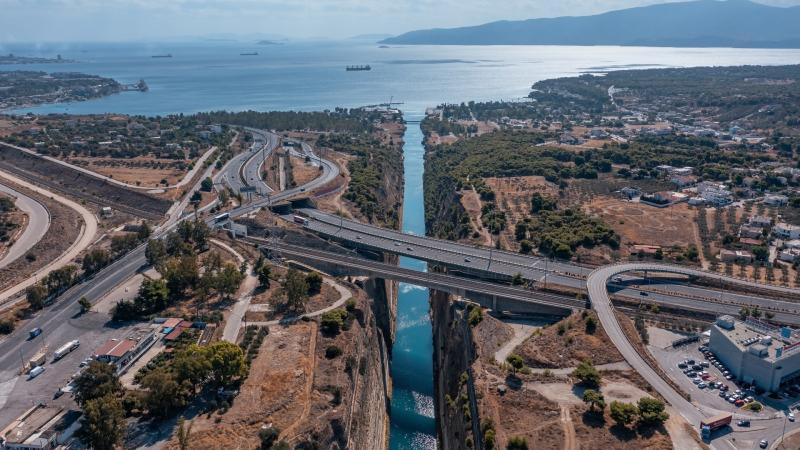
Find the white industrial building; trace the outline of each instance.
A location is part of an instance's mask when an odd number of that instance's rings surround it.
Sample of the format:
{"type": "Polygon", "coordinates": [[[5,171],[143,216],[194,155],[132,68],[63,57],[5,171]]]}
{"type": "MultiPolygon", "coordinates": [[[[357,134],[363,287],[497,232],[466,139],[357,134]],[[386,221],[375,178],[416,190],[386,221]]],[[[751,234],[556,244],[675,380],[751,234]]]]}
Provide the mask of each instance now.
{"type": "Polygon", "coordinates": [[[800,377],[800,350],[800,334],[789,328],[779,328],[752,317],[743,322],[730,316],[720,316],[711,328],[709,347],[719,359],[737,379],[756,386],[767,391],[778,391],[783,384],[794,383],[796,378],[800,377]]]}

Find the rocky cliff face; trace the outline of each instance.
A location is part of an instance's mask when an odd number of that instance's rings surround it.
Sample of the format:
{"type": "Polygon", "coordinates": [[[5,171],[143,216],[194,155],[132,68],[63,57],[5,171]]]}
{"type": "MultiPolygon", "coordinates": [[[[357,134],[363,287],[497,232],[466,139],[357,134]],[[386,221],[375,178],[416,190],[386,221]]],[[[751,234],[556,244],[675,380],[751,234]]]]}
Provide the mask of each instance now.
{"type": "Polygon", "coordinates": [[[438,434],[441,450],[468,449],[480,449],[481,440],[479,436],[477,411],[471,373],[473,354],[471,333],[467,320],[467,310],[462,304],[451,302],[447,293],[431,292],[431,309],[433,328],[434,354],[434,374],[435,400],[438,434]]]}

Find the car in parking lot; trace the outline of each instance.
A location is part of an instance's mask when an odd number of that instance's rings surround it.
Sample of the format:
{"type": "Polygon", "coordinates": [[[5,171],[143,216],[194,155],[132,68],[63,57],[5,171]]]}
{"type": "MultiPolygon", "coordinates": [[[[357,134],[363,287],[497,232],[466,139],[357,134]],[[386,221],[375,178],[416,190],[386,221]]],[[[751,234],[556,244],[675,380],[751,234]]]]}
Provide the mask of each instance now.
{"type": "Polygon", "coordinates": [[[769,444],[767,440],[766,439],[762,439],[759,443],[759,447],[763,449],[765,449],[767,448],[769,444]]]}
{"type": "Polygon", "coordinates": [[[687,368],[687,364],[685,362],[682,362],[678,363],[677,367],[681,369],[685,369],[687,368]]]}
{"type": "Polygon", "coordinates": [[[701,382],[696,386],[700,389],[706,389],[704,388],[708,387],[706,383],[702,382],[701,382]]]}
{"type": "Polygon", "coordinates": [[[740,399],[739,399],[734,402],[735,406],[740,407],[744,405],[745,404],[744,400],[740,399]]]}
{"type": "Polygon", "coordinates": [[[697,377],[692,379],[692,382],[697,385],[698,384],[702,382],[703,381],[699,378],[697,377]]]}
{"type": "Polygon", "coordinates": [[[738,426],[743,427],[749,427],[750,425],[750,420],[746,419],[742,419],[737,422],[737,424],[738,426]]]}
{"type": "Polygon", "coordinates": [[[719,395],[718,393],[719,397],[726,398],[727,393],[726,395],[725,391],[721,390],[720,389],[719,395]]]}
{"type": "Polygon", "coordinates": [[[790,422],[794,422],[795,421],[795,417],[794,413],[789,412],[791,413],[787,414],[787,418],[790,422]]]}

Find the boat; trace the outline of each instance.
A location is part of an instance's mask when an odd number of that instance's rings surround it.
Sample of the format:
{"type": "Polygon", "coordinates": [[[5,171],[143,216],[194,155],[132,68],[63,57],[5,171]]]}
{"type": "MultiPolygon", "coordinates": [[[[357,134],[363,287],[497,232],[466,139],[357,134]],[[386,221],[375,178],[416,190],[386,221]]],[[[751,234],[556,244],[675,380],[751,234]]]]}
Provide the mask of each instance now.
{"type": "Polygon", "coordinates": [[[257,52],[250,52],[248,53],[240,53],[240,56],[256,56],[260,54],[257,52]]]}
{"type": "Polygon", "coordinates": [[[153,55],[150,57],[155,58],[172,58],[172,54],[165,54],[161,55],[153,55]]]}
{"type": "Polygon", "coordinates": [[[346,71],[370,71],[372,66],[368,65],[364,65],[362,66],[359,65],[355,66],[348,66],[346,67],[346,71]]]}

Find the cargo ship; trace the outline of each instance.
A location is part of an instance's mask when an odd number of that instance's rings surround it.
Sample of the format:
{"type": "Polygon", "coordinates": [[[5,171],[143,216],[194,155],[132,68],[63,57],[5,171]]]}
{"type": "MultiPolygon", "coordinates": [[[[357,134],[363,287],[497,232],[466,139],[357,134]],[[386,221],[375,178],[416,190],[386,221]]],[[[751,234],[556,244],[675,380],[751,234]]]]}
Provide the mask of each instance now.
{"type": "Polygon", "coordinates": [[[260,54],[257,52],[250,52],[248,53],[240,53],[240,56],[256,56],[260,54]]]}
{"type": "Polygon", "coordinates": [[[152,55],[151,58],[172,58],[172,54],[163,54],[161,55],[152,55]]]}
{"type": "Polygon", "coordinates": [[[360,66],[361,65],[357,65],[355,66],[348,66],[346,67],[346,71],[368,71],[372,70],[370,65],[366,65],[360,66]]]}

